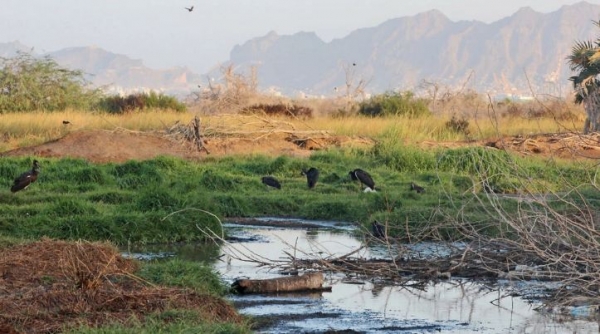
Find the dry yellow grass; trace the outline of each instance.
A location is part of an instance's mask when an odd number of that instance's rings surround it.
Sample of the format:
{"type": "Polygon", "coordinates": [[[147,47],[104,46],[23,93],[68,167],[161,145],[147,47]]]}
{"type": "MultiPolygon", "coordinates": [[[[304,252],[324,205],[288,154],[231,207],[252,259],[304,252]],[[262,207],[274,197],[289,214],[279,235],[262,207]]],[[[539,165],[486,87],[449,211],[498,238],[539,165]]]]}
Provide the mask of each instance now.
{"type": "MultiPolygon", "coordinates": [[[[362,136],[375,138],[383,136],[393,136],[410,144],[426,140],[433,141],[446,141],[470,139],[481,139],[503,135],[520,135],[574,131],[580,131],[584,125],[582,120],[560,122],[547,118],[530,119],[502,117],[494,119],[487,117],[469,120],[470,137],[448,131],[446,127],[448,116],[435,116],[412,118],[400,116],[385,118],[352,117],[338,118],[323,116],[305,120],[282,118],[269,118],[258,116],[226,115],[201,116],[203,126],[213,134],[228,133],[241,133],[263,130],[287,130],[291,131],[322,130],[337,135],[362,136]]],[[[20,147],[33,145],[59,138],[73,131],[91,129],[115,130],[120,128],[133,131],[149,131],[164,130],[178,121],[186,124],[196,115],[191,113],[180,113],[159,111],[121,115],[113,115],[75,111],[51,113],[0,114],[0,132],[2,136],[0,144],[0,152],[20,147]],[[71,123],[65,126],[62,120],[67,120],[71,123]]]]}

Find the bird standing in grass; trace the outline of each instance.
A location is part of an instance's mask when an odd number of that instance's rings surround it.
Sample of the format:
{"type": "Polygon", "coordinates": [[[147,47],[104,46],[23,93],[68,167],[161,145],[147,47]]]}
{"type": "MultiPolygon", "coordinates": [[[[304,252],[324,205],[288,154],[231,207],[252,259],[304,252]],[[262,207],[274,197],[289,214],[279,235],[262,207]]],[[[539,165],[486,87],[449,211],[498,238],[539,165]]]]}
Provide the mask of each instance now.
{"type": "Polygon", "coordinates": [[[16,192],[25,189],[32,183],[36,181],[40,170],[39,164],[37,160],[34,159],[32,169],[28,171],[23,173],[15,179],[13,184],[11,188],[11,192],[15,193],[16,192]]]}
{"type": "Polygon", "coordinates": [[[370,174],[365,171],[361,169],[356,169],[354,170],[349,172],[350,176],[351,176],[352,180],[356,180],[361,181],[359,182],[364,185],[369,189],[365,189],[365,193],[367,191],[375,191],[375,184],[370,174]]]}
{"type": "Polygon", "coordinates": [[[275,178],[271,176],[265,176],[261,178],[261,182],[266,185],[277,189],[281,189],[281,185],[279,181],[275,178]]]}
{"type": "Polygon", "coordinates": [[[422,187],[413,182],[411,182],[411,188],[409,189],[416,191],[417,193],[421,193],[425,192],[425,188],[422,187]]]}
{"type": "Polygon", "coordinates": [[[318,180],[319,176],[319,170],[313,167],[312,167],[307,170],[302,169],[301,175],[305,175],[307,179],[308,188],[312,190],[315,186],[318,180]]]}

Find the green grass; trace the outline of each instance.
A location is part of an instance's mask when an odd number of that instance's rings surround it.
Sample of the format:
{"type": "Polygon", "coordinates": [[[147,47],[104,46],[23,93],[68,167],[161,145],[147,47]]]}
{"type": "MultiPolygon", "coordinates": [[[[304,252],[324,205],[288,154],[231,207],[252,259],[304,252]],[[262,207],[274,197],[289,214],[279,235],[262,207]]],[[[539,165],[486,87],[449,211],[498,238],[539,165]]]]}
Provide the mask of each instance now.
{"type": "Polygon", "coordinates": [[[78,328],[65,329],[64,334],[135,334],[142,333],[146,334],[165,333],[190,333],[225,334],[240,334],[251,333],[249,326],[239,325],[224,323],[208,323],[201,318],[197,313],[187,310],[170,310],[148,316],[142,321],[135,319],[130,319],[126,324],[120,324],[116,323],[98,328],[93,328],[86,326],[76,327],[78,328]]]}
{"type": "MultiPolygon", "coordinates": [[[[29,168],[33,158],[5,158],[0,161],[0,187],[7,190],[0,192],[0,235],[22,238],[38,238],[44,236],[61,239],[110,240],[118,245],[201,241],[207,238],[199,229],[210,229],[219,235],[223,232],[218,219],[198,210],[205,210],[219,217],[246,216],[283,216],[368,223],[373,219],[382,219],[397,225],[416,227],[452,219],[488,225],[496,220],[474,196],[483,192],[480,176],[485,174],[492,189],[506,193],[529,192],[559,192],[589,184],[597,167],[590,164],[549,161],[534,158],[524,159],[502,151],[483,148],[466,148],[423,151],[390,139],[380,141],[373,149],[352,149],[315,152],[309,159],[287,157],[233,156],[222,158],[208,158],[199,163],[164,157],[146,161],[130,161],[125,163],[97,165],[74,159],[40,159],[42,170],[38,181],[25,191],[11,195],[8,189],[14,176],[29,168]],[[379,190],[375,193],[362,193],[358,183],[349,179],[348,170],[361,167],[371,173],[379,190]],[[300,170],[315,166],[322,172],[316,189],[309,190],[300,170]],[[260,181],[260,177],[268,174],[277,177],[282,183],[282,190],[267,189],[260,181]],[[428,189],[424,194],[416,194],[408,189],[413,181],[428,189]]],[[[511,209],[511,200],[500,200],[511,209]]]]}
{"type": "Polygon", "coordinates": [[[152,283],[163,286],[172,286],[189,288],[223,297],[228,291],[228,287],[224,282],[220,280],[218,275],[211,266],[197,262],[188,261],[179,259],[172,259],[167,261],[159,260],[145,263],[137,274],[142,278],[152,283]]]}

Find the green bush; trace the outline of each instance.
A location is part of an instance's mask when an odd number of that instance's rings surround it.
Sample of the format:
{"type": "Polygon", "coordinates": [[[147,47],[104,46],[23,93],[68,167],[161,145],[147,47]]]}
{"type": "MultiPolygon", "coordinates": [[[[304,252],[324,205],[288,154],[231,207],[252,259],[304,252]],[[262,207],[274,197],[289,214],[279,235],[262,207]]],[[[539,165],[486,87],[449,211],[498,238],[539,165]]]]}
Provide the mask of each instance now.
{"type": "Polygon", "coordinates": [[[114,114],[122,114],[150,109],[172,110],[180,112],[186,111],[186,106],[174,97],[166,95],[162,93],[157,93],[152,91],[149,93],[141,93],[131,94],[127,96],[122,96],[116,95],[104,97],[98,102],[97,107],[99,110],[114,114]]]}
{"type": "Polygon", "coordinates": [[[378,116],[404,115],[414,117],[429,115],[431,113],[427,105],[427,102],[423,99],[415,97],[413,92],[408,91],[403,92],[389,92],[379,95],[374,96],[368,100],[364,101],[359,104],[359,114],[373,117],[378,116]]]}
{"type": "Polygon", "coordinates": [[[88,109],[97,102],[101,94],[99,90],[88,88],[89,83],[84,79],[83,72],[78,70],[71,70],[60,66],[50,57],[36,58],[26,53],[19,53],[15,58],[0,58],[0,113],[13,112],[48,111],[61,111],[68,108],[81,109],[88,109]]]}

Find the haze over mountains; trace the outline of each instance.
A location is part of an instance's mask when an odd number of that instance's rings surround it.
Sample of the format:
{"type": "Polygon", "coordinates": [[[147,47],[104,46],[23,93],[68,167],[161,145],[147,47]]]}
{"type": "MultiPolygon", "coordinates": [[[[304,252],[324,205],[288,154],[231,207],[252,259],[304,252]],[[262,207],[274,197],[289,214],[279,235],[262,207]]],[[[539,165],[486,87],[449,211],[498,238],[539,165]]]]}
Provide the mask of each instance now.
{"type": "MultiPolygon", "coordinates": [[[[477,21],[451,21],[441,12],[434,10],[411,16],[389,20],[377,26],[359,29],[342,38],[326,43],[313,33],[305,32],[282,36],[272,32],[233,47],[229,60],[223,60],[224,65],[233,64],[237,71],[248,73],[250,67],[257,66],[259,84],[262,89],[270,88],[291,95],[301,92],[314,95],[333,95],[335,87],[344,86],[349,73],[355,83],[362,79],[368,81],[367,91],[373,93],[401,89],[413,89],[425,80],[456,88],[465,87],[493,94],[537,94],[566,95],[570,90],[568,79],[572,74],[565,60],[576,40],[595,40],[600,31],[591,21],[600,19],[600,6],[581,2],[544,15],[526,7],[521,9],[511,16],[489,24],[477,21]]],[[[186,68],[152,69],[145,66],[141,60],[136,60],[98,48],[82,46],[47,53],[60,64],[85,71],[95,85],[113,85],[116,90],[129,91],[142,88],[160,90],[170,93],[184,93],[196,89],[210,77],[219,78],[219,67],[205,75],[196,74],[186,68]]],[[[17,50],[29,52],[32,48],[16,42],[0,43],[0,56],[7,57],[14,55],[17,50]]]]}

